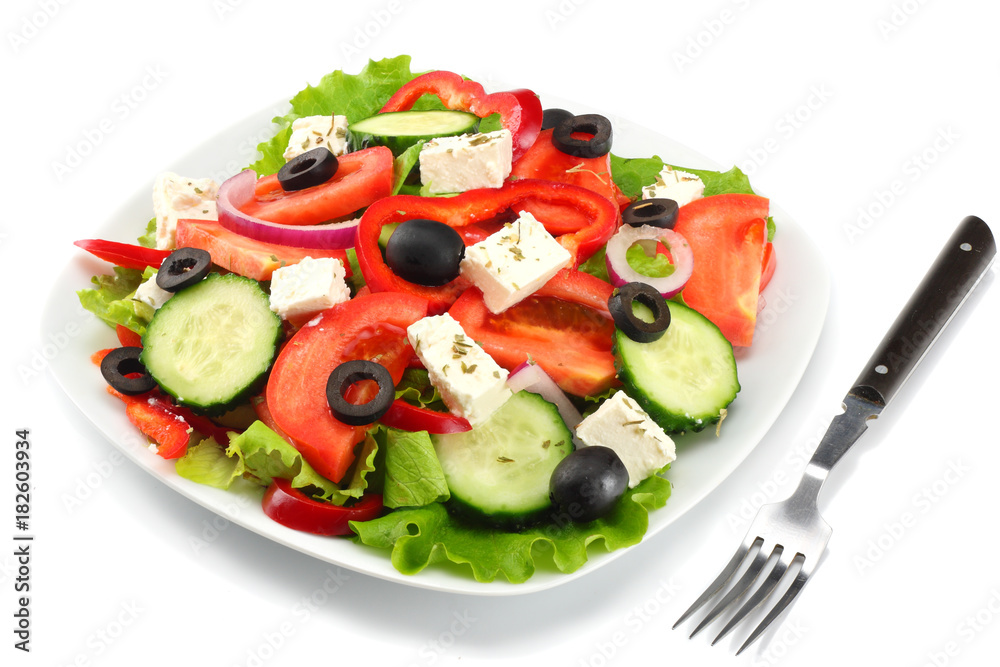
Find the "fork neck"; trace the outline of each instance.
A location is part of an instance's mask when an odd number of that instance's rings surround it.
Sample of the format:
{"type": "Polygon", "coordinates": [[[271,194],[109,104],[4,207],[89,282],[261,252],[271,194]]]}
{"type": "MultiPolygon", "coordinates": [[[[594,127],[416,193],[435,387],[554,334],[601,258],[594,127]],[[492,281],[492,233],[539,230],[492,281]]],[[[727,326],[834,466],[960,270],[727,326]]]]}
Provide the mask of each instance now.
{"type": "Polygon", "coordinates": [[[855,387],[845,398],[843,403],[844,411],[833,419],[812,457],[807,464],[802,479],[792,496],[815,503],[820,491],[830,472],[867,428],[867,422],[879,415],[885,405],[866,387],[855,387]]]}

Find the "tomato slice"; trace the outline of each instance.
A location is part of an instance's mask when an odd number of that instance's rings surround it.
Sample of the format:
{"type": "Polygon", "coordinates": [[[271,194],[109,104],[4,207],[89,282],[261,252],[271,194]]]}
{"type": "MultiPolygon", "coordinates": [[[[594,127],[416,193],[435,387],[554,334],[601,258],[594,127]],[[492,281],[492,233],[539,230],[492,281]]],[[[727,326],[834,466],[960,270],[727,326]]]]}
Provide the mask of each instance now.
{"type": "Polygon", "coordinates": [[[338,506],[314,500],[293,488],[289,480],[276,478],[263,497],[262,504],[264,513],[273,520],[285,526],[297,530],[322,535],[352,535],[348,521],[366,521],[376,518],[383,509],[382,496],[377,494],[367,494],[358,502],[348,507],[338,506]]]}
{"type": "MultiPolygon", "coordinates": [[[[275,422],[316,470],[332,481],[339,482],[353,459],[353,446],[362,439],[368,427],[347,425],[333,417],[326,400],[326,384],[330,373],[341,363],[355,359],[368,359],[387,367],[395,383],[399,382],[413,352],[405,336],[405,328],[427,314],[427,301],[415,295],[385,292],[355,298],[323,312],[315,324],[301,328],[282,349],[273,367],[266,389],[266,401],[275,422]]],[[[361,403],[371,398],[371,388],[360,382],[346,398],[361,403]]]]}
{"type": "Polygon", "coordinates": [[[350,276],[350,267],[346,257],[346,251],[339,249],[312,249],[273,244],[255,240],[227,230],[216,221],[208,220],[180,219],[177,224],[176,243],[177,247],[195,247],[209,252],[214,263],[229,271],[260,281],[270,280],[274,270],[282,266],[296,264],[307,256],[314,259],[332,257],[339,259],[350,276]]]}
{"type": "Polygon", "coordinates": [[[766,221],[770,201],[760,196],[743,194],[724,194],[701,198],[680,208],[674,230],[689,241],[694,257],[694,270],[682,293],[685,302],[713,322],[733,345],[748,346],[752,343],[767,235],[766,221]]]}
{"type": "Polygon", "coordinates": [[[442,413],[412,405],[398,398],[379,421],[386,426],[407,431],[426,431],[432,434],[443,434],[465,432],[471,430],[471,425],[464,417],[447,413],[442,413]]]}
{"type": "Polygon", "coordinates": [[[338,157],[338,169],[332,179],[323,184],[297,191],[285,191],[278,182],[276,175],[264,176],[257,181],[255,188],[255,197],[242,208],[243,213],[274,223],[293,225],[313,225],[348,216],[382,198],[391,195],[393,183],[393,157],[389,148],[376,146],[338,157]]]}
{"type": "Polygon", "coordinates": [[[122,346],[131,347],[142,347],[141,336],[137,333],[120,324],[116,325],[116,334],[118,339],[122,346]]]}
{"type": "Polygon", "coordinates": [[[611,349],[614,324],[607,307],[607,301],[613,289],[609,284],[585,273],[565,268],[533,295],[499,314],[493,314],[486,308],[480,291],[475,288],[468,289],[452,306],[448,312],[459,322],[468,335],[478,342],[504,368],[512,370],[530,357],[547,372],[564,391],[580,396],[600,393],[616,383],[611,349]]]}

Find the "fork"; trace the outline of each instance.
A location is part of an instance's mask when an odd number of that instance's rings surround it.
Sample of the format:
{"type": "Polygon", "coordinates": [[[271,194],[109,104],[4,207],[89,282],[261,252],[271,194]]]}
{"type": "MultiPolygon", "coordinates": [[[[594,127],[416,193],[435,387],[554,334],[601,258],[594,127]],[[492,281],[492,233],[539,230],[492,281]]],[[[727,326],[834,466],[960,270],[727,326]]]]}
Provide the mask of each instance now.
{"type": "Polygon", "coordinates": [[[737,656],[753,643],[796,597],[811,576],[832,534],[832,529],[822,518],[818,509],[818,495],[831,469],[867,429],[868,421],[877,418],[990,267],[997,249],[990,228],[981,219],[970,215],[961,222],[843,400],[843,413],[835,416],[807,466],[799,485],[786,500],[761,507],[736,553],[714,581],[674,624],[674,629],[720,593],[745,564],[747,568],[691,633],[692,637],[749,594],[749,598],[739,608],[712,642],[713,646],[773,595],[784,579],[785,591],[736,652],[737,656]],[[750,593],[758,579],[761,583],[750,593]]]}

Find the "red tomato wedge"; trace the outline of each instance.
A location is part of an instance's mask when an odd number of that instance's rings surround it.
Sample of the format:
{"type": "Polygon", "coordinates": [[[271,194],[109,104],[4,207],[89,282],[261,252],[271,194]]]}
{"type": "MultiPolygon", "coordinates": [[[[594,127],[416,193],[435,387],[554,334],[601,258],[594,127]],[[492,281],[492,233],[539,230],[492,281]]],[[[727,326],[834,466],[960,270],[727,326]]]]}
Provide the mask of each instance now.
{"type": "MultiPolygon", "coordinates": [[[[366,359],[380,363],[388,369],[394,383],[398,383],[413,354],[405,335],[405,328],[427,314],[427,300],[414,295],[386,292],[353,299],[323,312],[315,324],[301,328],[282,349],[273,367],[266,389],[266,401],[275,422],[314,468],[322,475],[335,482],[340,481],[354,457],[353,448],[363,437],[368,427],[347,425],[334,418],[327,403],[326,386],[329,375],[339,364],[352,359],[366,359]]],[[[369,401],[371,388],[360,382],[348,399],[357,402],[369,401]]]]}
{"type": "Polygon", "coordinates": [[[269,222],[291,225],[313,225],[348,216],[376,201],[391,194],[393,183],[393,157],[389,148],[376,146],[338,157],[338,169],[332,179],[323,184],[297,191],[284,191],[278,181],[276,175],[264,176],[257,181],[255,188],[255,198],[243,207],[242,212],[269,222]]]}
{"type": "Polygon", "coordinates": [[[314,500],[292,487],[289,480],[276,478],[265,494],[262,500],[262,507],[265,514],[276,522],[293,529],[320,535],[352,535],[348,521],[366,521],[376,518],[383,510],[383,500],[380,494],[367,494],[359,501],[348,507],[337,506],[314,500]]]}
{"type": "Polygon", "coordinates": [[[616,383],[614,364],[611,349],[614,324],[607,307],[607,301],[613,291],[611,285],[592,276],[575,270],[564,269],[533,295],[498,315],[487,310],[479,289],[469,288],[452,306],[448,312],[461,324],[467,335],[476,340],[497,363],[508,370],[512,370],[530,357],[547,372],[564,391],[580,396],[600,393],[616,383]]]}
{"type": "Polygon", "coordinates": [[[767,235],[766,221],[770,201],[760,196],[743,194],[725,194],[701,198],[680,208],[674,230],[688,240],[694,256],[694,271],[682,293],[685,302],[713,322],[734,346],[748,346],[752,343],[767,235]]]}
{"type": "MultiPolygon", "coordinates": [[[[529,178],[555,181],[583,187],[602,195],[620,208],[630,201],[619,189],[611,177],[610,154],[596,158],[582,158],[572,156],[559,150],[552,143],[552,128],[541,132],[533,145],[513,166],[511,176],[516,179],[529,178]]],[[[553,235],[576,231],[587,224],[586,218],[581,214],[551,205],[542,201],[529,201],[519,206],[516,210],[527,210],[544,222],[546,227],[553,235]]]]}
{"type": "Polygon", "coordinates": [[[116,334],[122,346],[131,347],[142,347],[141,336],[135,332],[122,325],[118,324],[116,327],[116,334]]]}
{"type": "Polygon", "coordinates": [[[213,263],[229,271],[260,281],[270,280],[274,270],[282,266],[296,264],[306,257],[318,258],[331,257],[339,259],[350,276],[350,269],[345,250],[300,248],[261,242],[227,230],[216,221],[182,219],[177,222],[177,246],[199,248],[210,253],[213,263]]]}

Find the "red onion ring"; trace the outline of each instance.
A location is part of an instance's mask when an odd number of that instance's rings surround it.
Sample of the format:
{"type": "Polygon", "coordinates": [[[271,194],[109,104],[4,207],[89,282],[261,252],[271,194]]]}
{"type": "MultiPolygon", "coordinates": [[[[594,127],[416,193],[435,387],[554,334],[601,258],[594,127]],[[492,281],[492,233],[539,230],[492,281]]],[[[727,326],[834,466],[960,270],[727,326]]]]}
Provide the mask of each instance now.
{"type": "Polygon", "coordinates": [[[569,400],[565,394],[545,371],[541,366],[526,361],[515,368],[508,377],[507,386],[514,393],[523,390],[538,394],[555,405],[568,428],[574,430],[582,419],[581,414],[569,400]]]}
{"type": "Polygon", "coordinates": [[[304,248],[327,249],[340,249],[354,247],[358,220],[308,226],[283,225],[260,219],[243,213],[240,209],[255,196],[254,187],[257,179],[255,171],[247,169],[226,180],[219,188],[217,199],[218,216],[220,225],[230,231],[266,243],[304,248]]]}
{"type": "Polygon", "coordinates": [[[612,284],[617,287],[632,282],[642,282],[650,285],[668,299],[674,296],[681,291],[692,274],[694,261],[692,250],[684,237],[673,230],[646,225],[635,227],[623,225],[607,243],[606,252],[606,264],[612,284]],[[627,261],[627,252],[635,243],[645,241],[659,241],[669,248],[675,270],[668,277],[652,277],[641,274],[632,268],[627,261]]]}

